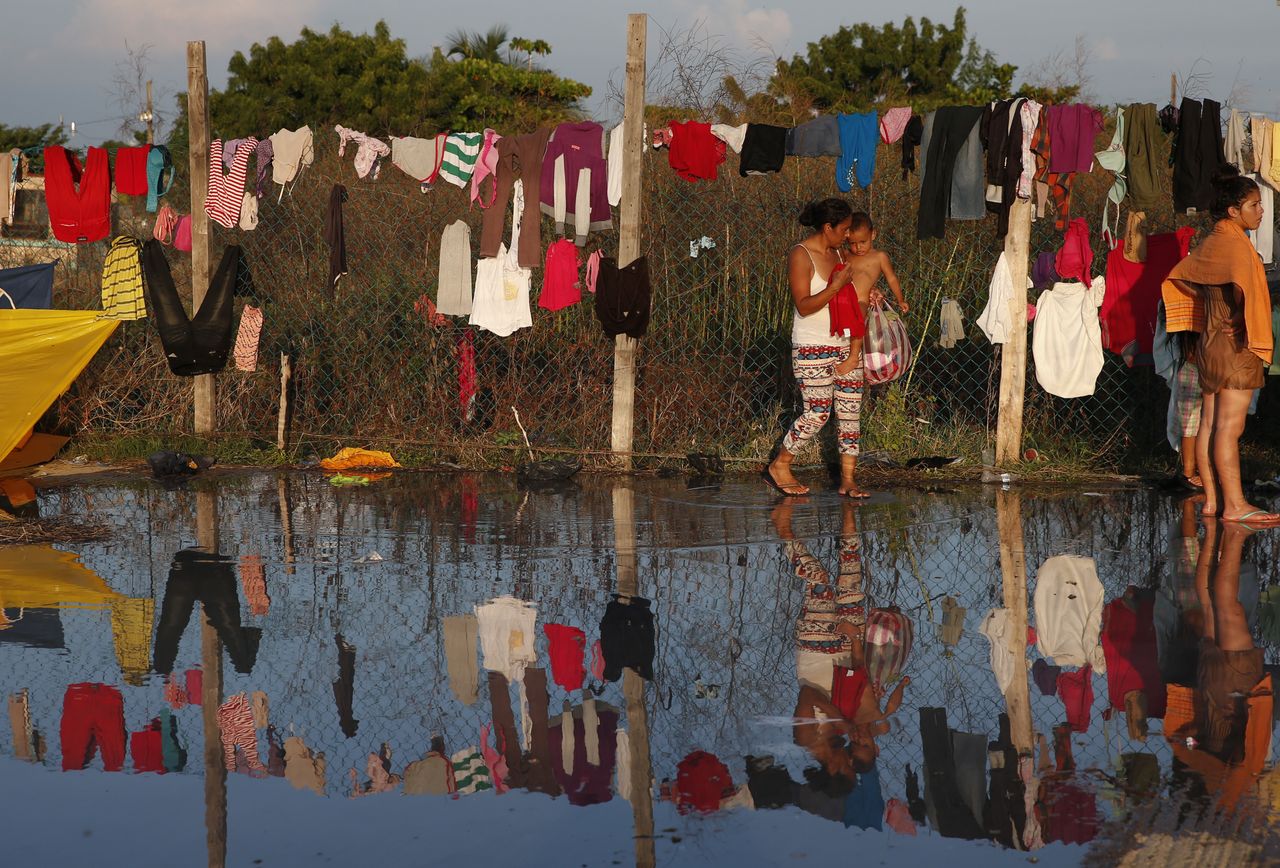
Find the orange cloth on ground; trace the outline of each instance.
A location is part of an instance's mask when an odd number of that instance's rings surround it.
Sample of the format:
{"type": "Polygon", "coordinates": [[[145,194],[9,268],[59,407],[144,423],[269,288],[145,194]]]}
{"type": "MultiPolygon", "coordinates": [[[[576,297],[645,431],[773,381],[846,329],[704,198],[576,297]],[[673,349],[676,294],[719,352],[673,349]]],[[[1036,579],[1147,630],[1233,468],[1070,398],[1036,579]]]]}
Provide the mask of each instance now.
{"type": "Polygon", "coordinates": [[[1220,792],[1220,803],[1226,811],[1231,812],[1250,788],[1257,783],[1267,761],[1272,733],[1274,700],[1271,675],[1266,674],[1248,697],[1248,719],[1246,725],[1243,762],[1233,766],[1204,751],[1188,748],[1178,737],[1177,730],[1191,721],[1192,689],[1170,684],[1164,727],[1176,758],[1203,776],[1208,792],[1220,792]],[[1175,691],[1178,699],[1175,705],[1175,691]]]}
{"type": "Polygon", "coordinates": [[[1183,331],[1202,332],[1206,327],[1205,306],[1198,293],[1186,293],[1172,281],[1179,280],[1202,285],[1219,285],[1234,284],[1243,292],[1247,348],[1268,365],[1272,362],[1273,342],[1270,299],[1263,265],[1244,230],[1229,221],[1217,222],[1208,237],[1172,269],[1162,286],[1162,294],[1166,308],[1167,330],[1170,334],[1183,331]]]}
{"type": "Polygon", "coordinates": [[[349,447],[344,447],[337,454],[320,462],[320,467],[327,471],[341,471],[356,468],[379,467],[401,468],[390,453],[383,451],[378,451],[349,447]]]}

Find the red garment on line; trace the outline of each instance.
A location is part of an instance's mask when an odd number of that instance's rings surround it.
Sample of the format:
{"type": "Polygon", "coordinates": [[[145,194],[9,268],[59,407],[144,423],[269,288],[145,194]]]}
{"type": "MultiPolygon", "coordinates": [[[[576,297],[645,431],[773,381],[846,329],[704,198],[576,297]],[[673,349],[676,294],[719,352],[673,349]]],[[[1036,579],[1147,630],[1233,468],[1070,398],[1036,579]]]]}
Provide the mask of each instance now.
{"type": "Polygon", "coordinates": [[[102,148],[90,146],[83,169],[75,154],[60,146],[49,146],[44,149],[45,169],[45,193],[52,231],[56,239],[68,243],[88,243],[106,238],[110,231],[110,174],[107,152],[102,148]]]}
{"type": "Polygon", "coordinates": [[[543,286],[539,298],[539,306],[547,310],[554,311],[581,302],[581,286],[578,273],[579,263],[577,245],[566,239],[560,239],[549,246],[546,254],[543,286]]]}
{"type": "Polygon", "coordinates": [[[116,152],[114,170],[115,186],[117,193],[128,195],[148,195],[147,165],[151,145],[143,145],[138,147],[121,147],[116,152]]]}
{"type": "Polygon", "coordinates": [[[717,166],[725,160],[726,143],[711,133],[710,124],[690,121],[683,123],[673,123],[669,126],[673,134],[668,153],[669,165],[679,176],[687,180],[715,180],[717,176],[717,166]]]}
{"type": "Polygon", "coordinates": [[[1129,345],[1136,342],[1136,354],[1148,354],[1152,351],[1158,305],[1161,299],[1161,285],[1175,265],[1187,255],[1194,230],[1190,226],[1179,229],[1176,233],[1164,233],[1147,236],[1147,261],[1139,263],[1131,262],[1123,256],[1123,247],[1117,247],[1108,254],[1106,265],[1106,286],[1104,299],[1099,312],[1104,347],[1112,353],[1123,354],[1129,345]]]}

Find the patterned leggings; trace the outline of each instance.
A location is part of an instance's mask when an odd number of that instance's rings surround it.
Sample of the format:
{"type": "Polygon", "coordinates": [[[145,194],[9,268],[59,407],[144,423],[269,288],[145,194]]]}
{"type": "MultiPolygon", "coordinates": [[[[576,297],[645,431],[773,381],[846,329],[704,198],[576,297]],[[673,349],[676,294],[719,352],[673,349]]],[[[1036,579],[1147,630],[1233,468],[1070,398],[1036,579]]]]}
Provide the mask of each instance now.
{"type": "Polygon", "coordinates": [[[794,375],[802,395],[805,410],[793,423],[781,445],[793,456],[808,443],[826,423],[834,407],[837,423],[837,443],[840,455],[857,456],[859,452],[860,420],[864,383],[864,369],[859,367],[838,375],[834,368],[849,357],[849,346],[793,346],[792,354],[794,375]]]}

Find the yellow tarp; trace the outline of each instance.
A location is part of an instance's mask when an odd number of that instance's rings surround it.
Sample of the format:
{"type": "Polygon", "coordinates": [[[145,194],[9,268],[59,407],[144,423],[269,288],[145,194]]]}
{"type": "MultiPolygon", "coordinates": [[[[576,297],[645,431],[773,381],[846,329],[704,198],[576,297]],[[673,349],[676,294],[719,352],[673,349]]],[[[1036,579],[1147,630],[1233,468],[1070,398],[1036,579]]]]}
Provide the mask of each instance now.
{"type": "Polygon", "coordinates": [[[368,450],[360,448],[344,447],[335,455],[320,462],[320,467],[327,471],[342,471],[359,468],[401,468],[390,453],[383,451],[368,450]]]}
{"type": "Polygon", "coordinates": [[[67,389],[118,325],[118,321],[100,319],[101,311],[27,310],[0,310],[0,461],[4,460],[22,440],[57,397],[67,389]]]}

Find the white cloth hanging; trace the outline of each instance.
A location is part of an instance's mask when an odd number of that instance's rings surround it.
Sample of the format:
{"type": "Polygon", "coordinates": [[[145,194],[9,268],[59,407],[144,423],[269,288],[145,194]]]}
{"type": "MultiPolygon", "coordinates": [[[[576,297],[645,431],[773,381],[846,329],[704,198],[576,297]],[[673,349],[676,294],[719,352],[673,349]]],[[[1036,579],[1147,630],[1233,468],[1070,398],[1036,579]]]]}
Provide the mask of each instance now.
{"type": "Polygon", "coordinates": [[[451,316],[466,316],[472,312],[472,285],[470,227],[462,220],[458,220],[443,229],[440,245],[437,299],[436,303],[439,313],[451,316]]]}
{"type": "Polygon", "coordinates": [[[1037,302],[1032,343],[1037,382],[1050,394],[1064,398],[1084,397],[1094,393],[1098,376],[1104,364],[1098,309],[1105,293],[1105,279],[1099,275],[1088,288],[1079,282],[1058,283],[1041,294],[1037,302]]]}
{"type": "Polygon", "coordinates": [[[1263,263],[1270,264],[1274,261],[1274,233],[1275,227],[1273,207],[1274,203],[1274,190],[1257,175],[1247,175],[1258,184],[1261,203],[1264,213],[1264,217],[1258,229],[1248,233],[1263,263]]]}
{"type": "Polygon", "coordinates": [[[477,265],[475,294],[469,323],[504,337],[519,329],[532,327],[530,298],[532,270],[519,267],[517,254],[522,212],[524,205],[523,181],[515,180],[512,198],[514,211],[511,246],[500,245],[497,257],[481,259],[477,265]]]}
{"type": "Polygon", "coordinates": [[[1092,558],[1070,555],[1057,555],[1046,560],[1037,573],[1034,597],[1034,609],[1038,651],[1058,665],[1078,667],[1091,666],[1099,673],[1106,673],[1106,663],[1100,639],[1104,592],[1092,558]]]}
{"type": "Polygon", "coordinates": [[[953,299],[947,298],[942,301],[940,312],[940,335],[939,346],[948,349],[954,348],[957,342],[964,339],[965,335],[961,310],[958,303],[953,299]]]}
{"type": "Polygon", "coordinates": [[[622,194],[625,130],[623,124],[619,124],[610,131],[608,142],[608,147],[606,171],[607,183],[607,198],[610,205],[615,208],[619,206],[622,194]]]}
{"type": "MultiPolygon", "coordinates": [[[[992,344],[1004,344],[1011,338],[1011,331],[1014,325],[1014,312],[1010,310],[1010,303],[1013,287],[1012,275],[1006,253],[1001,252],[997,261],[990,284],[988,302],[976,321],[977,325],[992,344]]],[[[1026,287],[1031,288],[1033,282],[1028,278],[1026,287]]]]}

